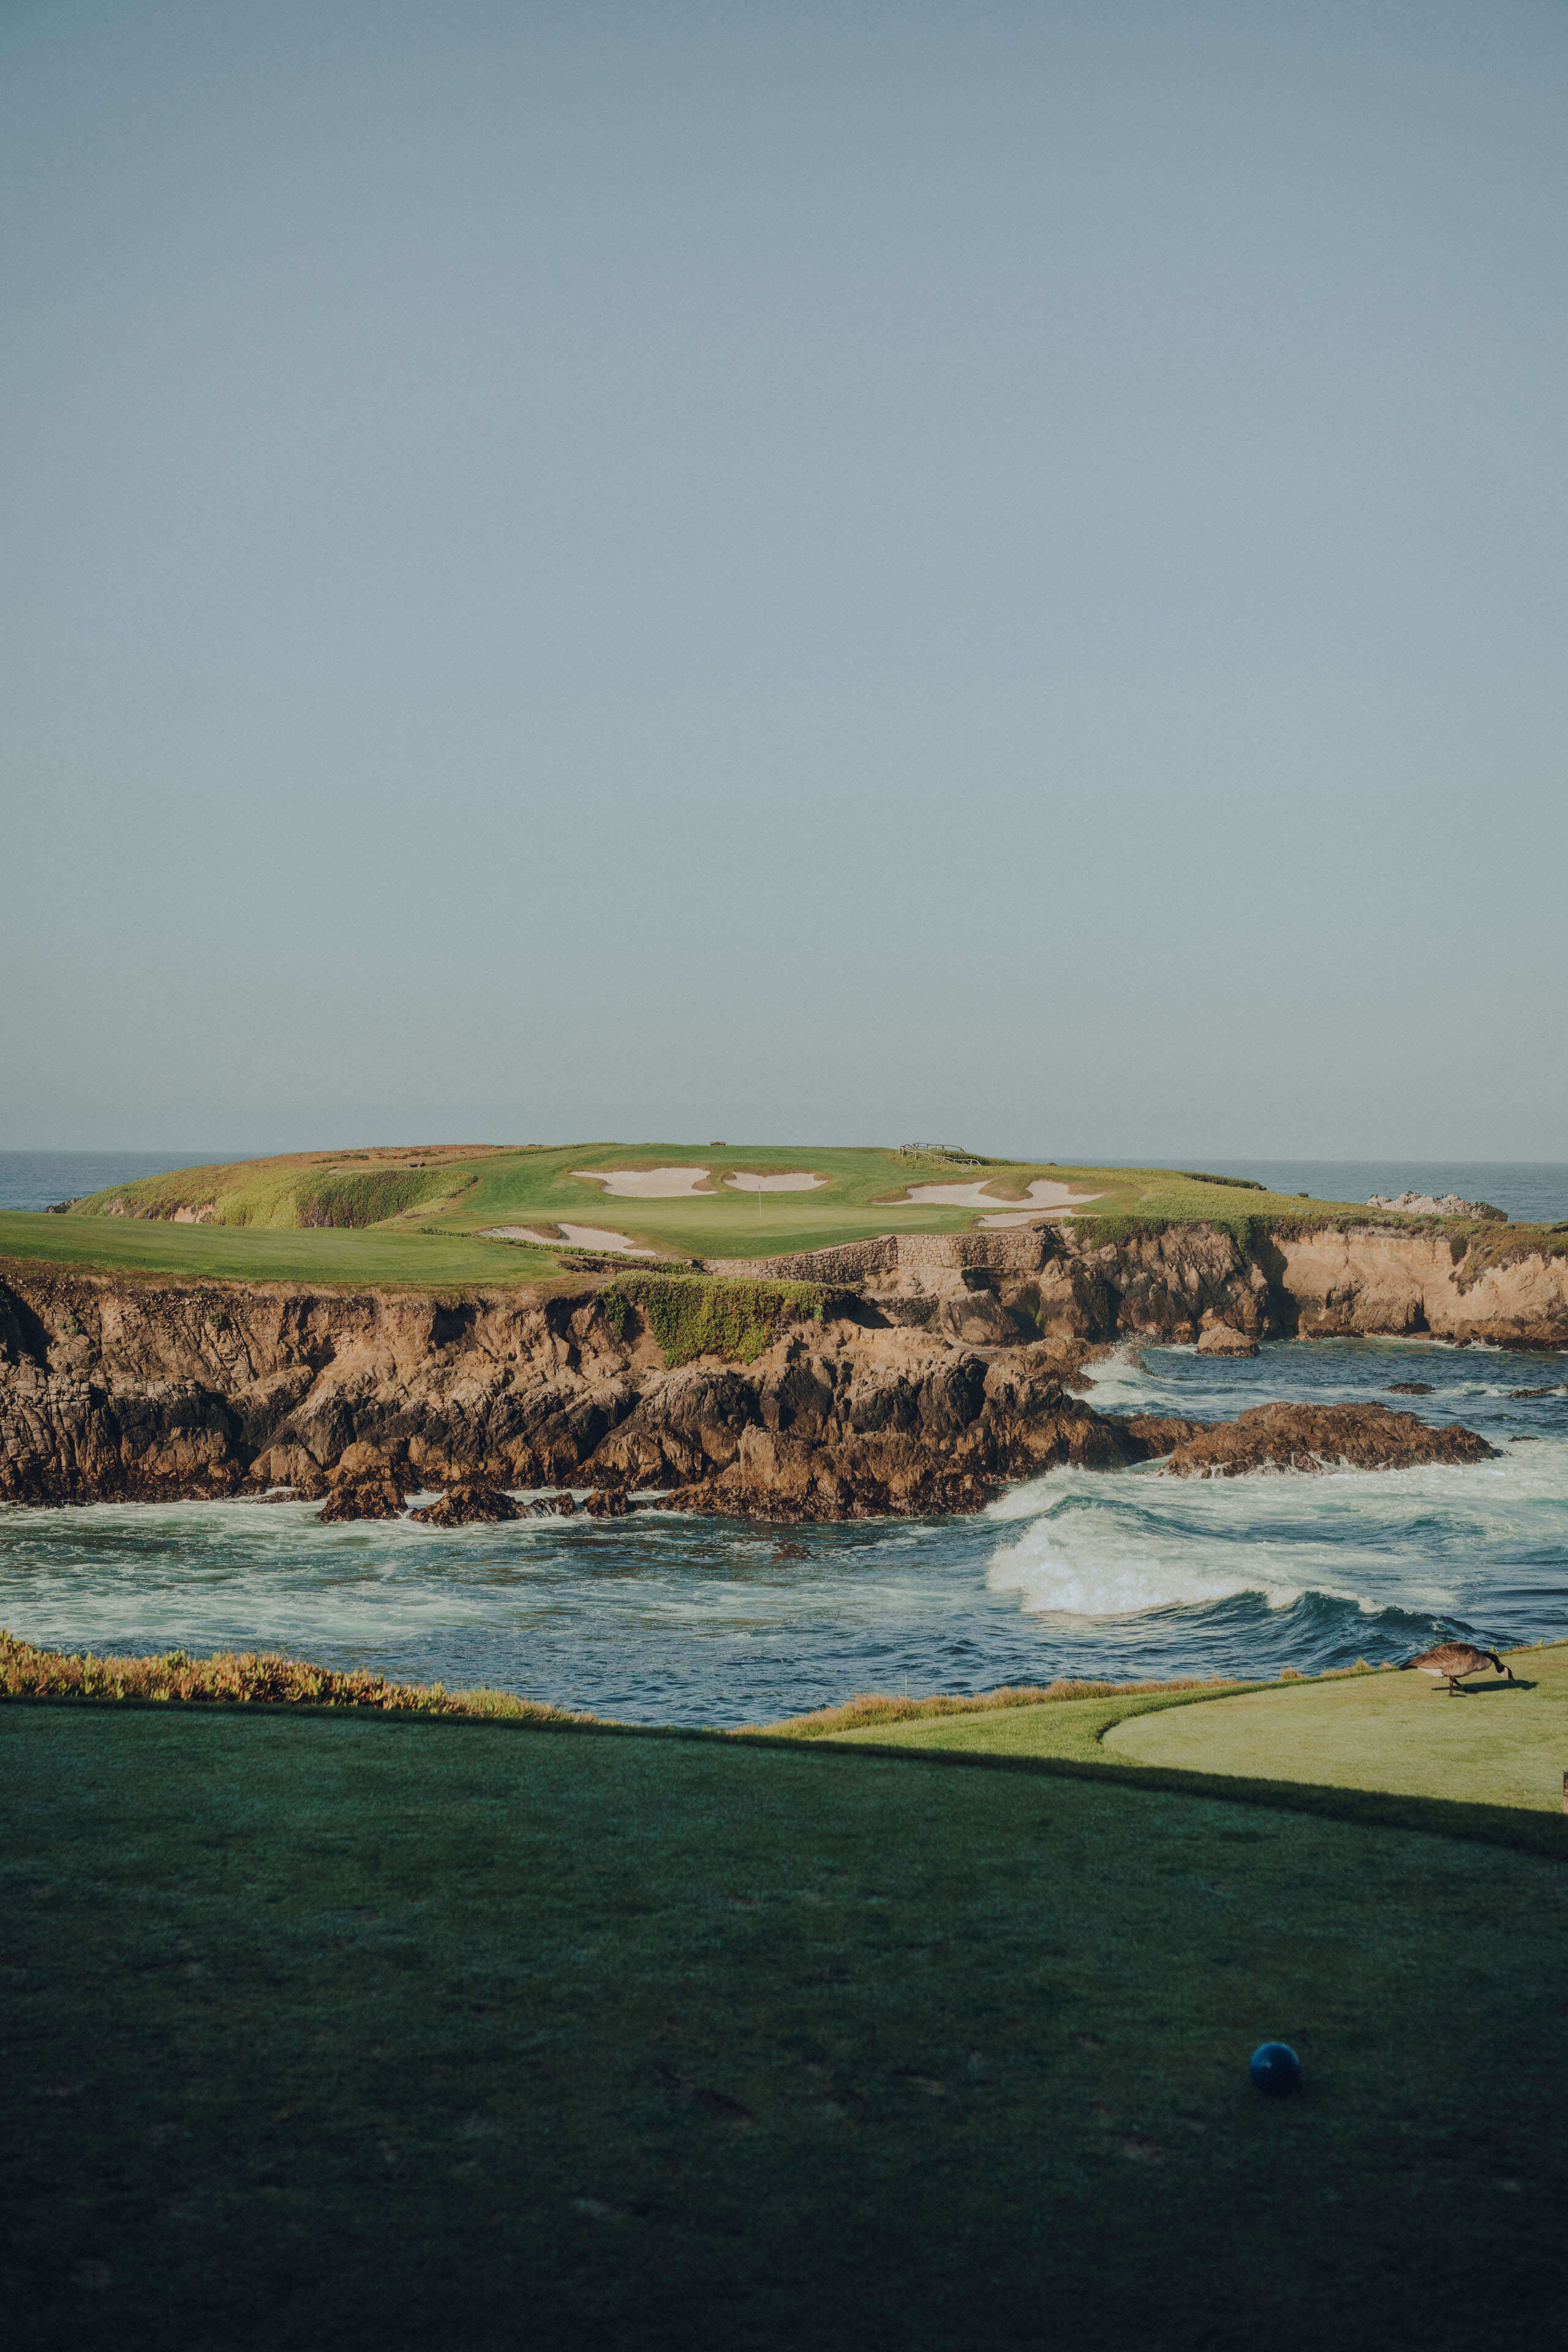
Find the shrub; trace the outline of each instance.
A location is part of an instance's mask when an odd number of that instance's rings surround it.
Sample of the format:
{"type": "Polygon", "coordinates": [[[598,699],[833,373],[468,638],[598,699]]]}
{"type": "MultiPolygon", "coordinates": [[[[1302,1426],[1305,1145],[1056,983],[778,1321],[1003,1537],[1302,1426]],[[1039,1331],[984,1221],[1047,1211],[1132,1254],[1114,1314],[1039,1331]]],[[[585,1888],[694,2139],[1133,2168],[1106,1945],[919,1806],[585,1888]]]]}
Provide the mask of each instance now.
{"type": "Polygon", "coordinates": [[[821,1322],[832,1292],[822,1285],[806,1282],[746,1281],[693,1276],[622,1275],[599,1294],[599,1304],[616,1338],[624,1339],[631,1310],[639,1311],[672,1368],[710,1352],[742,1363],[753,1360],[766,1349],[785,1322],[805,1318],[821,1322]]]}
{"type": "Polygon", "coordinates": [[[222,1653],[200,1660],[180,1650],[142,1658],[53,1652],[21,1642],[0,1628],[0,1699],[39,1698],[58,1700],[324,1706],[437,1715],[516,1716],[534,1720],[591,1720],[570,1711],[494,1690],[448,1693],[442,1685],[400,1685],[363,1668],[341,1672],[274,1654],[222,1653]]]}

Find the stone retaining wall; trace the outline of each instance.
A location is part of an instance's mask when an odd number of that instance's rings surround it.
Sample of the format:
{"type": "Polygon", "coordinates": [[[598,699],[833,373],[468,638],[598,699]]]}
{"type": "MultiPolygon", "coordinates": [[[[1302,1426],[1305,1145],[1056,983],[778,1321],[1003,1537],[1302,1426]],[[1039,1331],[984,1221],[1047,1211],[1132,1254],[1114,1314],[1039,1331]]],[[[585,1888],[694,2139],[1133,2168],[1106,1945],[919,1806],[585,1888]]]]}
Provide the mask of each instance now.
{"type": "Polygon", "coordinates": [[[866,1281],[903,1270],[986,1267],[1020,1276],[1036,1272],[1059,1249],[1059,1234],[1047,1220],[1039,1224],[985,1232],[942,1234],[886,1234],[816,1251],[759,1259],[704,1261],[704,1270],[714,1276],[752,1280],[808,1280],[830,1285],[866,1281]]]}

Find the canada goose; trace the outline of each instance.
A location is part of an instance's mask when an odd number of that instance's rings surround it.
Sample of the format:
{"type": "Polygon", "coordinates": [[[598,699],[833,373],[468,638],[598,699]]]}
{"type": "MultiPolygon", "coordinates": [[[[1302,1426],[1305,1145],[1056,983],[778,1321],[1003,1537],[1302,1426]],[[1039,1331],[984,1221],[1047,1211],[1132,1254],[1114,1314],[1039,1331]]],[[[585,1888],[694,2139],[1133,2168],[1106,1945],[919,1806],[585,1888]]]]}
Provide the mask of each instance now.
{"type": "Polygon", "coordinates": [[[1402,1670],[1419,1670],[1438,1680],[1447,1679],[1450,1695],[1461,1695],[1461,1678],[1474,1674],[1488,1664],[1511,1683],[1514,1678],[1510,1667],[1505,1666],[1496,1653],[1462,1643],[1449,1641],[1404,1664],[1402,1670]]]}

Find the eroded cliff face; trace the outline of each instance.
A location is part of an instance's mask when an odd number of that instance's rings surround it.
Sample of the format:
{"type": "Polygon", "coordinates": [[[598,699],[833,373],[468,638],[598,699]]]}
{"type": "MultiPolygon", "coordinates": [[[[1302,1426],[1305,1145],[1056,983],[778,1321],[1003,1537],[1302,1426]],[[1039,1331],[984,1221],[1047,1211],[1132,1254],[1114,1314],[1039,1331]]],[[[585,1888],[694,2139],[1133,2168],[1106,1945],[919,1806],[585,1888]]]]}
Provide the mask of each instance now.
{"type": "Polygon", "coordinates": [[[710,1360],[670,1370],[640,1329],[614,1336],[595,1293],[544,1298],[515,1291],[458,1304],[423,1297],[141,1285],[14,1270],[0,1297],[0,1496],[35,1502],[228,1495],[284,1485],[314,1495],[344,1478],[434,1486],[461,1479],[512,1487],[572,1484],[698,1490],[715,1507],[765,1508],[770,1495],[787,1517],[974,1507],[1003,1481],[1066,1459],[1111,1465],[1142,1458],[1196,1424],[1142,1425],[1102,1417],[1061,1385],[1077,1357],[1018,1340],[996,1350],[889,1320],[872,1304],[830,1322],[791,1325],[760,1360],[744,1368],[710,1360]]]}
{"type": "Polygon", "coordinates": [[[1458,1256],[1446,1234],[1405,1234],[1393,1238],[1362,1228],[1345,1233],[1326,1231],[1281,1241],[1276,1285],[1288,1303],[1281,1328],[1292,1336],[1414,1335],[1521,1349],[1568,1348],[1568,1258],[1528,1255],[1500,1264],[1458,1256]]]}
{"type": "Polygon", "coordinates": [[[1466,1275],[1443,1237],[1329,1234],[1250,1248],[1234,1235],[1198,1225],[1110,1244],[1047,1225],[986,1234],[897,1237],[766,1267],[864,1287],[827,1321],[788,1325],[759,1361],[668,1367],[635,1315],[618,1334],[605,1318],[595,1284],[565,1296],[512,1290],[459,1301],[422,1295],[130,1281],[13,1264],[0,1280],[0,1498],[41,1503],[253,1494],[285,1486],[315,1496],[346,1481],[380,1483],[393,1502],[416,1486],[658,1487],[680,1505],[791,1519],[977,1508],[1004,1483],[1068,1461],[1109,1468],[1170,1451],[1199,1434],[1197,1423],[1101,1416],[1066,1385],[1091,1347],[1118,1339],[1420,1331],[1518,1346],[1568,1346],[1568,1261],[1542,1258],[1466,1275]]]}

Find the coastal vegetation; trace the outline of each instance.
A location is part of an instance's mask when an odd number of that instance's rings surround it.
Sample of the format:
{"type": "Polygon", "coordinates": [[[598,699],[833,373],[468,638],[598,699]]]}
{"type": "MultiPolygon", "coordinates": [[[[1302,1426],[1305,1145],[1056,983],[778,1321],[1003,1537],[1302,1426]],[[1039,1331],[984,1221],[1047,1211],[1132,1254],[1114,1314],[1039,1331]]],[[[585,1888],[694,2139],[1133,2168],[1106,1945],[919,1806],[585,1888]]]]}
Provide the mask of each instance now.
{"type": "Polygon", "coordinates": [[[787,1321],[807,1319],[820,1323],[837,1294],[822,1285],[806,1282],[774,1282],[635,1273],[617,1276],[598,1296],[598,1305],[616,1339],[624,1339],[633,1313],[640,1315],[672,1370],[708,1353],[742,1363],[753,1361],[766,1350],[787,1321]]]}
{"type": "Polygon", "coordinates": [[[895,1755],[847,1742],[767,1742],[317,1706],[0,1706],[0,1904],[16,2116],[0,2158],[11,2340],[36,2352],[109,2325],[119,2346],[503,2343],[527,2331],[577,2341],[773,2347],[1035,2342],[1043,2312],[1081,2312],[1097,2344],[1230,2347],[1404,2341],[1418,2302],[1424,2342],[1468,2346],[1497,2326],[1496,2309],[1428,2294],[1456,2245],[1507,2242],[1507,2332],[1522,2343],[1551,2341],[1565,2279],[1560,2232],[1519,2225],[1568,2195],[1558,2104],[1565,2039],[1556,1986],[1568,1909],[1562,1859],[1364,1822],[1191,1793],[1164,1773],[1018,1757],[895,1755]],[[1302,2054],[1302,2095],[1277,2105],[1249,2089],[1247,2053],[1277,2035],[1302,2054]]]}
{"type": "Polygon", "coordinates": [[[497,1717],[562,1722],[591,1718],[491,1688],[449,1693],[444,1685],[395,1683],[365,1668],[335,1670],[275,1654],[218,1653],[200,1659],[178,1650],[144,1657],[52,1651],[20,1640],[0,1627],[0,1699],[141,1704],[342,1708],[382,1713],[497,1717]]]}

